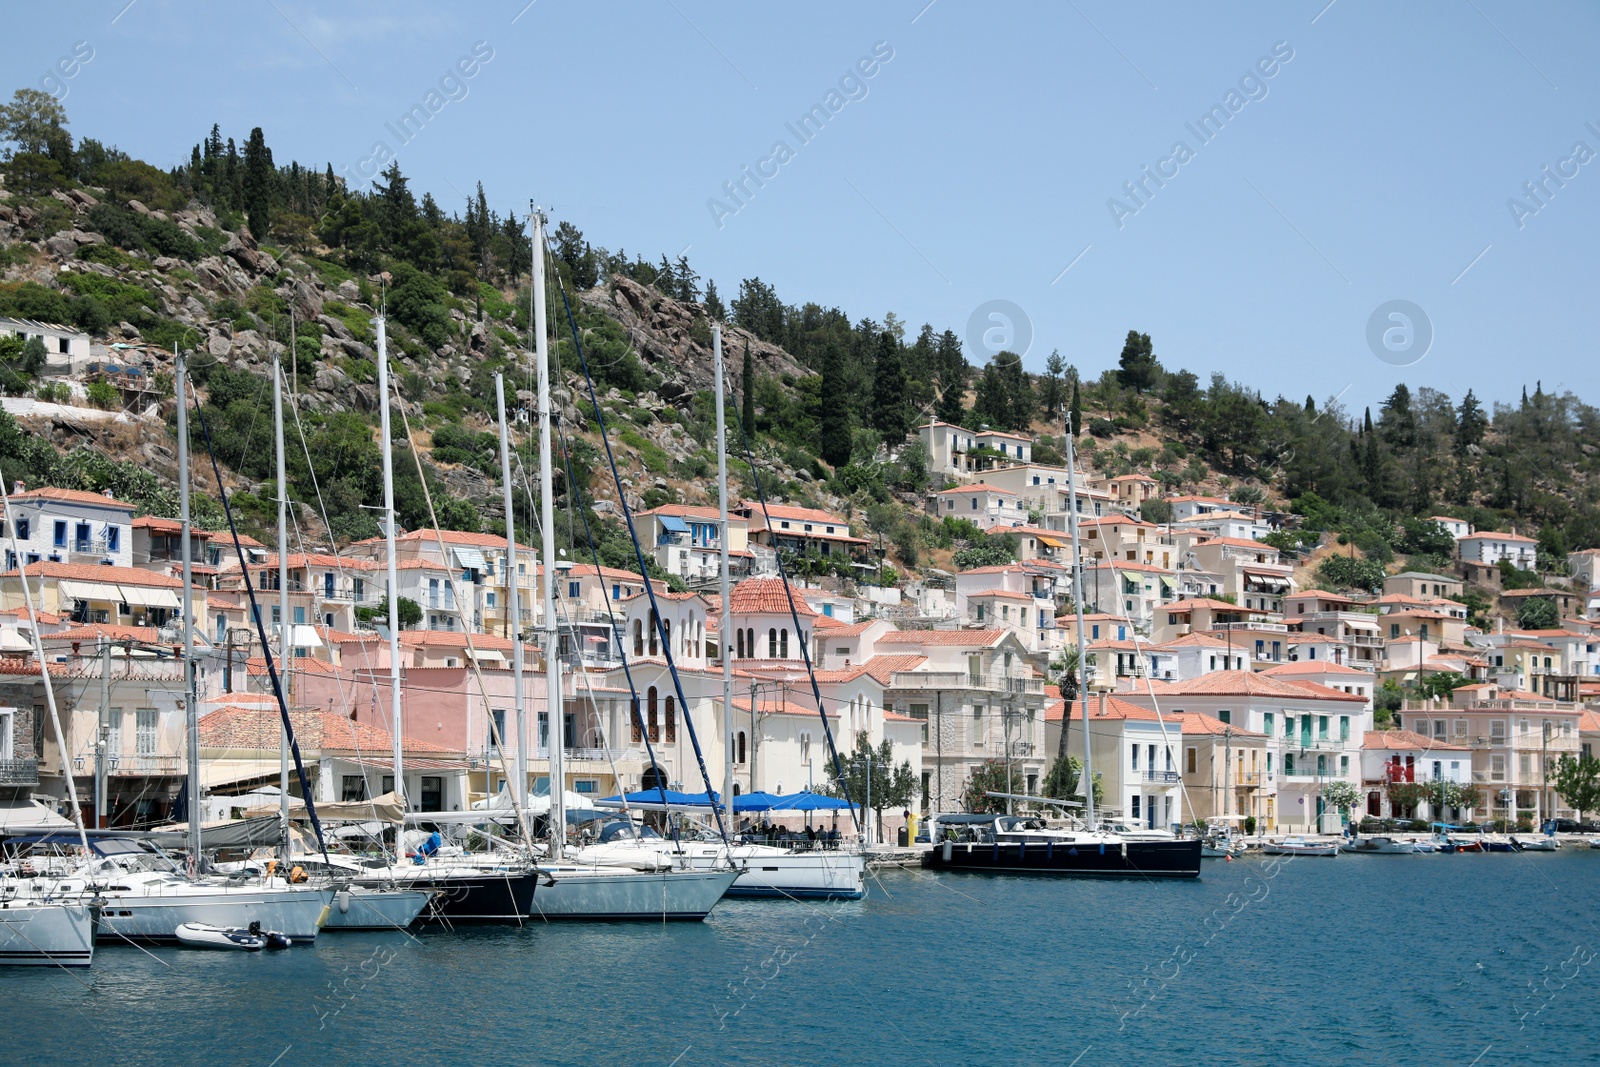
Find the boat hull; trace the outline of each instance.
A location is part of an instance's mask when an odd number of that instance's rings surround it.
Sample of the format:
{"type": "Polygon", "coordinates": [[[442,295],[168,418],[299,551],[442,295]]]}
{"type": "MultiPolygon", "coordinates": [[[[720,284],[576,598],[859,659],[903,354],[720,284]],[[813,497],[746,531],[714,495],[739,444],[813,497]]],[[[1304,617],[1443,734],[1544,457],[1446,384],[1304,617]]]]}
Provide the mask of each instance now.
{"type": "Polygon", "coordinates": [[[1114,842],[1083,845],[1041,841],[944,842],[923,855],[923,866],[930,869],[992,873],[1104,877],[1195,878],[1200,874],[1202,843],[1198,840],[1182,840],[1114,842]]]}
{"type": "Polygon", "coordinates": [[[424,868],[412,873],[397,870],[367,884],[375,888],[393,887],[430,893],[431,900],[418,917],[423,923],[516,924],[524,923],[532,912],[538,877],[534,871],[449,871],[431,872],[424,868]]]}
{"type": "Polygon", "coordinates": [[[328,918],[323,927],[324,931],[364,931],[404,929],[413,923],[428,906],[432,893],[419,889],[383,889],[361,886],[354,886],[335,892],[328,918]]]}
{"type": "Polygon", "coordinates": [[[859,853],[827,851],[766,855],[735,849],[731,854],[732,861],[741,868],[727,895],[739,898],[860,899],[865,895],[865,877],[866,857],[859,853]]]}
{"type": "Polygon", "coordinates": [[[176,943],[178,926],[186,924],[244,929],[257,922],[263,930],[280,931],[296,943],[312,943],[328,915],[333,894],[332,888],[275,889],[219,888],[214,891],[185,892],[168,895],[123,895],[105,891],[96,940],[103,943],[141,942],[176,943]]]}
{"type": "Polygon", "coordinates": [[[94,911],[86,904],[13,902],[0,908],[0,966],[89,966],[92,962],[94,947],[94,911]]]}
{"type": "Polygon", "coordinates": [[[702,921],[738,878],[738,871],[674,871],[652,872],[625,869],[558,865],[539,868],[548,879],[534,896],[531,918],[538,920],[607,921],[702,921]]]}

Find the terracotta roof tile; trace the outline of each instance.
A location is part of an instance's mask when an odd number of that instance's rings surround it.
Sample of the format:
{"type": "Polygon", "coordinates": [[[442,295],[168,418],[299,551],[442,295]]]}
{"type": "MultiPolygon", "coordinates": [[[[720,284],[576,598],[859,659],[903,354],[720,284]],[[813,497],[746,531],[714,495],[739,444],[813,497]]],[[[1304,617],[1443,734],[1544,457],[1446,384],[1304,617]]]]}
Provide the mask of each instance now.
{"type": "Polygon", "coordinates": [[[751,615],[755,614],[786,615],[790,614],[790,596],[791,592],[795,612],[802,619],[815,617],[816,613],[805,600],[802,594],[791,587],[786,594],[784,578],[747,578],[732,586],[730,601],[731,610],[734,615],[751,615]]]}
{"type": "Polygon", "coordinates": [[[1365,702],[1366,698],[1336,691],[1310,683],[1289,682],[1250,671],[1217,671],[1170,685],[1166,691],[1178,695],[1264,696],[1292,700],[1319,699],[1336,699],[1365,702]]]}
{"type": "MultiPolygon", "coordinates": [[[[216,750],[278,751],[281,726],[279,710],[275,702],[250,707],[224,706],[199,719],[200,747],[216,750]]],[[[389,732],[324,709],[296,709],[290,711],[290,719],[298,742],[304,751],[357,751],[382,756],[392,753],[392,738],[389,732]]],[[[449,754],[451,750],[415,738],[403,737],[403,751],[415,753],[449,754]]]]}
{"type": "Polygon", "coordinates": [[[988,647],[1011,632],[1005,629],[974,629],[970,630],[925,630],[891,631],[878,639],[879,645],[894,645],[953,646],[957,647],[974,646],[988,647]]]}

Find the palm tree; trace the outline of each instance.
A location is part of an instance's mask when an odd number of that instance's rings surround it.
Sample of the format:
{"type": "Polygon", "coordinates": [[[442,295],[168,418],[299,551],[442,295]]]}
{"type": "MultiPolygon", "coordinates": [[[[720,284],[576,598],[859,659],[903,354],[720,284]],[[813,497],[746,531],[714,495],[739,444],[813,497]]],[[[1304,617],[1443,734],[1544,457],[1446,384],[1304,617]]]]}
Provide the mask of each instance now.
{"type": "Polygon", "coordinates": [[[1050,665],[1058,672],[1058,683],[1064,702],[1062,728],[1058,742],[1057,759],[1069,756],[1069,736],[1073,705],[1078,698],[1081,680],[1078,648],[1075,644],[1063,650],[1060,659],[1050,665]]]}

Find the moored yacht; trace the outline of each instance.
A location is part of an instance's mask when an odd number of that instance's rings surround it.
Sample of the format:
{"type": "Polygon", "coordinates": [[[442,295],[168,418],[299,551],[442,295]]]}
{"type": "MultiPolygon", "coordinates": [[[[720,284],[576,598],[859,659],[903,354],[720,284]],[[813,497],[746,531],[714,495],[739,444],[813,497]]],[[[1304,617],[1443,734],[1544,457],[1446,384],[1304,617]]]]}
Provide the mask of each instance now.
{"type": "Polygon", "coordinates": [[[795,851],[776,846],[753,844],[724,845],[721,841],[696,838],[666,839],[653,829],[619,821],[603,827],[597,843],[574,851],[574,857],[584,862],[641,867],[677,866],[705,872],[733,867],[738,876],[726,893],[731,897],[797,898],[802,899],[859,899],[865,895],[865,855],[850,850],[817,850],[795,851]]]}
{"type": "Polygon", "coordinates": [[[923,857],[923,866],[933,869],[1022,874],[1191,878],[1199,876],[1202,847],[1200,839],[1130,839],[1110,831],[1052,828],[1039,816],[979,814],[940,815],[934,827],[934,844],[923,857]]]}
{"type": "Polygon", "coordinates": [[[67,903],[23,899],[0,901],[0,965],[89,966],[93,957],[95,916],[93,906],[85,903],[67,903]]]}

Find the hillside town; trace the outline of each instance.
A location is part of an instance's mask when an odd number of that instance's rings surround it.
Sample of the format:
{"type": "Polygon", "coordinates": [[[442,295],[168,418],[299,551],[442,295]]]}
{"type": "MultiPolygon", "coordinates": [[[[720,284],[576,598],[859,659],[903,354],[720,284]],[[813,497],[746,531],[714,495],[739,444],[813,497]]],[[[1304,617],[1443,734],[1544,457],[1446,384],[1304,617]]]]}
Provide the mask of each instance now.
{"type": "MultiPolygon", "coordinates": [[[[664,503],[634,516],[654,576],[560,558],[554,564],[563,683],[564,790],[586,798],[697,783],[690,737],[729,738],[733,780],[711,759],[711,787],[736,794],[825,788],[833,778],[823,726],[842,753],[861,743],[908,765],[916,787],[884,824],[962,810],[976,776],[1037,796],[1057,756],[1080,752],[1086,723],[1104,814],[1132,827],[1162,828],[1232,816],[1260,834],[1333,833],[1363,817],[1536,826],[1580,817],[1550,784],[1556,761],[1600,748],[1600,552],[1573,553],[1569,578],[1544,588],[1498,591],[1505,612],[1533,597],[1551,602],[1555,626],[1473,625],[1463,590],[1495,586],[1500,563],[1532,567],[1534,541],[1441,516],[1433,521],[1457,546],[1450,574],[1397,570],[1367,592],[1339,594],[1318,588],[1306,555],[1262,541],[1297,518],[1219,496],[1171,494],[1147,476],[1076,472],[1083,588],[1073,587],[1067,467],[1034,462],[1029,435],[968,430],[934,421],[914,431],[932,460],[928,515],[958,518],[1014,543],[1013,560],[882,583],[883,555],[849,518],[813,508],[740,501],[723,527],[715,508],[664,503]],[[831,559],[827,576],[783,582],[778,557],[831,559]],[[736,577],[724,619],[716,577],[724,539],[736,577]],[[721,648],[732,656],[735,699],[723,708],[721,648]],[[1170,522],[1142,519],[1150,500],[1165,501],[1170,522]],[[1080,641],[1089,690],[1075,691],[1080,641]],[[671,640],[680,690],[659,644],[671,640]],[[646,580],[665,618],[653,619],[646,580]]],[[[181,526],[105,494],[16,484],[0,595],[0,788],[13,800],[66,798],[61,767],[71,766],[92,825],[147,828],[169,818],[186,774],[179,625],[181,526]],[[65,753],[45,724],[36,639],[65,719],[65,753]]],[[[292,553],[216,530],[194,532],[194,607],[203,789],[217,818],[250,806],[279,781],[279,717],[260,640],[293,650],[283,667],[295,730],[320,802],[364,801],[393,791],[384,539],[292,553]],[[247,583],[269,616],[251,619],[247,583]]],[[[542,561],[523,545],[511,574],[505,537],[427,528],[397,536],[405,793],[423,811],[458,811],[499,791],[509,774],[514,635],[526,636],[525,668],[543,669],[542,561]]],[[[550,726],[539,687],[531,687],[526,742],[535,791],[549,791],[550,726]]]]}

